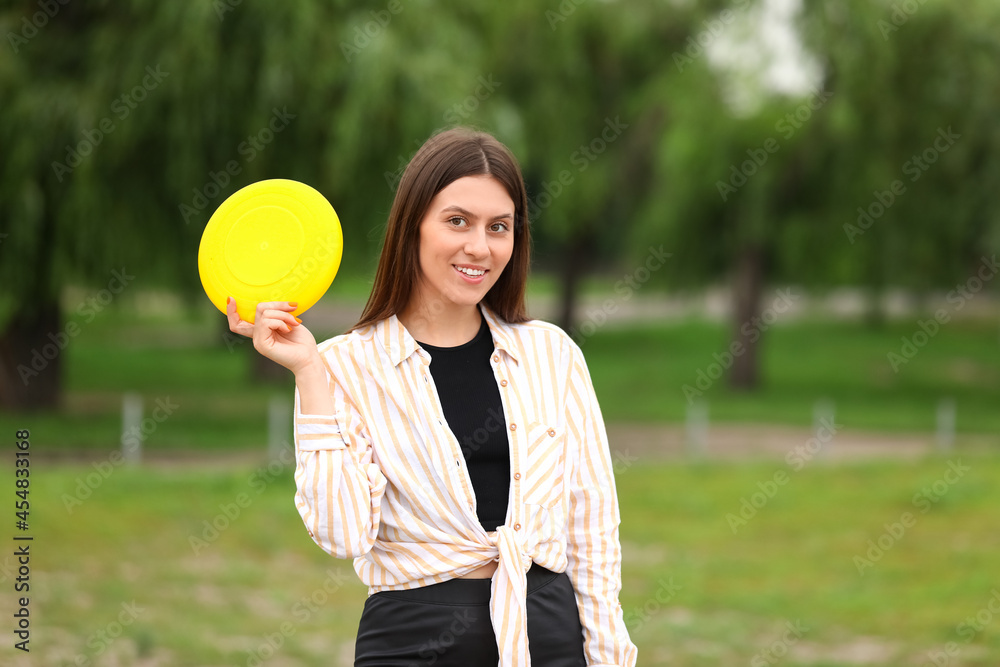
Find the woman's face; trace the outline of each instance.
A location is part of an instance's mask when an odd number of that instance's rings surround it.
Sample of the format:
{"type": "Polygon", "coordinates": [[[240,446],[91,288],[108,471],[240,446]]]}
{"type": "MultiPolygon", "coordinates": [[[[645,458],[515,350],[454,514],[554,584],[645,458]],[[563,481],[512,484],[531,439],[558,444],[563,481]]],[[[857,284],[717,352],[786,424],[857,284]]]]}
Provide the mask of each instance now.
{"type": "Polygon", "coordinates": [[[420,226],[419,263],[422,275],[417,290],[424,307],[434,311],[455,306],[473,306],[480,302],[497,280],[512,255],[514,235],[514,204],[503,185],[490,175],[462,177],[445,187],[432,199],[420,226]]]}

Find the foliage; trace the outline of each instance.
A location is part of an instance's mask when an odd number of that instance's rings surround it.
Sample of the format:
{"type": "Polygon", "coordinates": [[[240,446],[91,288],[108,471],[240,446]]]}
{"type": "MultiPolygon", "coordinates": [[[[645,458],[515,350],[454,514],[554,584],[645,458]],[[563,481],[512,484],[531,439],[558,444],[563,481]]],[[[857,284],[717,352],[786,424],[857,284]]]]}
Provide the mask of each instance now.
{"type": "MultiPolygon", "coordinates": [[[[768,14],[764,0],[698,3],[563,3],[545,9],[525,0],[441,7],[422,0],[351,2],[93,2],[44,5],[24,0],[0,8],[0,28],[10,47],[0,55],[0,209],[4,210],[0,244],[0,323],[9,333],[35,309],[52,308],[69,284],[104,285],[121,266],[136,274],[135,286],[176,288],[191,303],[202,299],[196,274],[197,241],[213,209],[236,189],[266,177],[305,180],[326,194],[340,214],[345,233],[344,274],[371,275],[398,171],[431,132],[459,122],[493,131],[520,156],[531,196],[538,266],[629,266],[660,245],[674,256],[653,278],[674,285],[702,286],[728,276],[746,248],[760,249],[765,279],[813,285],[900,285],[920,290],[953,285],[1000,245],[1000,211],[989,185],[1000,177],[1000,80],[994,65],[1000,54],[1000,11],[988,0],[959,4],[928,0],[909,15],[890,2],[806,0],[796,22],[818,93],[780,92],[763,85],[753,57],[735,69],[712,54],[727,46],[755,49],[753,22],[768,14]],[[950,128],[960,137],[911,183],[907,164],[950,128]],[[875,211],[896,180],[906,187],[866,229],[857,229],[858,208],[875,211]],[[734,82],[755,93],[734,103],[734,82]]],[[[32,341],[13,341],[5,354],[14,361],[31,350],[32,341]]],[[[41,318],[23,331],[38,337],[53,320],[41,318]]]]}
{"type": "Polygon", "coordinates": [[[650,190],[636,234],[641,242],[665,239],[677,255],[666,273],[677,283],[697,285],[726,274],[736,254],[749,243],[765,247],[769,279],[816,285],[896,285],[921,290],[950,286],[973,273],[982,255],[997,250],[1000,209],[983,184],[1000,176],[1000,81],[994,64],[1000,54],[1000,15],[994,3],[891,3],[806,1],[798,19],[804,46],[820,67],[814,90],[798,95],[775,91],[736,113],[726,98],[726,76],[703,57],[650,83],[661,96],[675,101],[674,112],[654,148],[658,188],[650,190]],[[859,223],[859,207],[872,215],[859,223]],[[919,7],[911,16],[898,7],[919,7]],[[770,141],[775,151],[762,151],[770,141]]]}

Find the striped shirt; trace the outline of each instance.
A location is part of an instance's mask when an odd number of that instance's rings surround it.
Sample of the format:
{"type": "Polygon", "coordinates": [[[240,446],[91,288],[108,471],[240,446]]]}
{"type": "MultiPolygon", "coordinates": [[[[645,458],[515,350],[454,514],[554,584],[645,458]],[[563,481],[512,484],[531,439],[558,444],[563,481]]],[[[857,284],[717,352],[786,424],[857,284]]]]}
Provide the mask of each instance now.
{"type": "Polygon", "coordinates": [[[372,594],[379,591],[409,589],[460,577],[492,561],[499,562],[491,583],[490,611],[502,667],[530,666],[526,625],[526,573],[533,561],[553,571],[568,573],[576,593],[588,666],[634,666],[638,650],[630,640],[619,601],[621,562],[617,493],[605,427],[581,348],[560,328],[538,320],[509,325],[481,303],[495,345],[491,363],[501,393],[505,422],[490,417],[482,426],[484,433],[504,428],[509,439],[511,462],[510,499],[505,524],[487,533],[477,518],[475,498],[461,447],[446,422],[429,368],[431,359],[395,316],[319,344],[335,408],[335,416],[301,414],[298,389],[295,394],[296,506],[312,539],[331,556],[354,559],[354,569],[372,594]]]}

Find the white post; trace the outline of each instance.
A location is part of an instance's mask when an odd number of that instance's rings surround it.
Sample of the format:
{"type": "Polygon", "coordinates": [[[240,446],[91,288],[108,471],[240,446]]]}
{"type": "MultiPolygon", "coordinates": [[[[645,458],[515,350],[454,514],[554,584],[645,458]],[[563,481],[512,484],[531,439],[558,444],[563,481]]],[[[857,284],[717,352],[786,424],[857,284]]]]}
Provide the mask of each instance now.
{"type": "Polygon", "coordinates": [[[821,429],[825,428],[829,434],[834,431],[835,405],[831,399],[819,399],[814,405],[813,410],[812,432],[817,442],[821,443],[821,448],[818,454],[824,456],[828,453],[829,447],[833,440],[825,443],[821,437],[821,429]]]}
{"type": "Polygon", "coordinates": [[[282,461],[281,456],[284,448],[289,447],[288,441],[291,430],[291,412],[293,408],[283,396],[275,395],[270,398],[268,408],[268,461],[282,461]]]}
{"type": "Polygon", "coordinates": [[[141,424],[143,416],[143,399],[139,394],[131,392],[124,394],[122,404],[122,430],[121,443],[123,459],[128,464],[137,464],[141,462],[142,454],[142,447],[141,424]]]}
{"type": "Polygon", "coordinates": [[[688,404],[686,419],[686,447],[688,454],[697,457],[703,456],[706,450],[708,423],[708,404],[704,401],[696,401],[688,404]]]}
{"type": "Polygon", "coordinates": [[[939,401],[937,409],[937,425],[936,440],[938,449],[943,452],[949,452],[952,448],[954,444],[956,420],[956,404],[954,399],[948,398],[939,401]]]}

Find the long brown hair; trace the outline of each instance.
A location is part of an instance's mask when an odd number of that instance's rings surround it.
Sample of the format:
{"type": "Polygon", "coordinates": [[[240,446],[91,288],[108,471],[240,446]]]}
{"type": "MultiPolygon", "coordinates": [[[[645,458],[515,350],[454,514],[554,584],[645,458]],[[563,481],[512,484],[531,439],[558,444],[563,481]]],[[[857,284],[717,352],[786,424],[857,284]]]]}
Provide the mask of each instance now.
{"type": "Polygon", "coordinates": [[[497,281],[483,298],[483,303],[506,322],[515,323],[527,321],[524,296],[530,260],[530,239],[526,190],[518,163],[508,148],[489,133],[458,126],[432,135],[421,147],[408,164],[402,176],[388,217],[386,233],[371,294],[360,319],[348,332],[358,329],[404,311],[419,277],[419,227],[434,196],[452,182],[466,176],[490,175],[502,184],[514,203],[514,239],[512,256],[497,281]]]}

